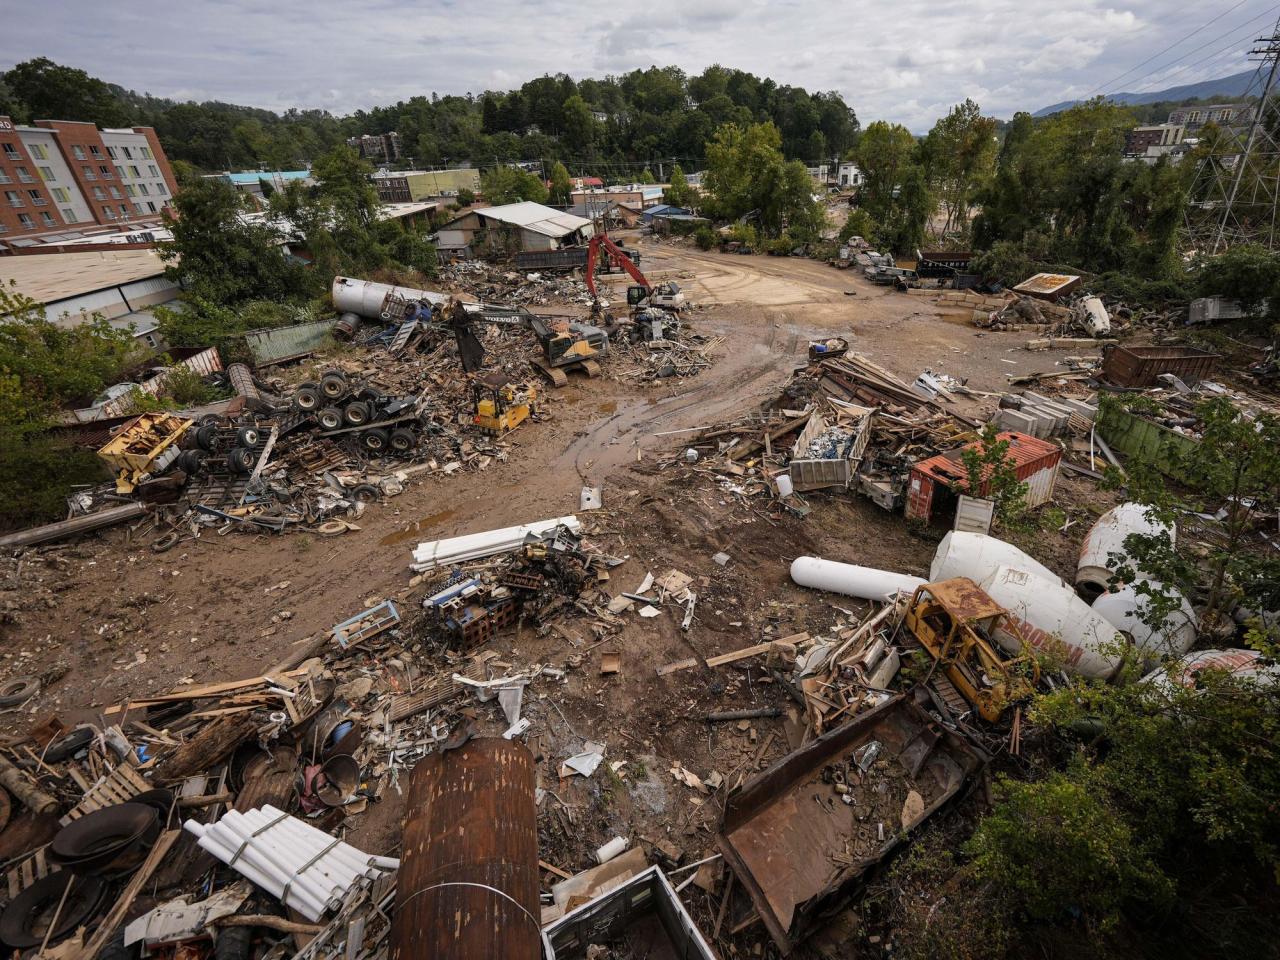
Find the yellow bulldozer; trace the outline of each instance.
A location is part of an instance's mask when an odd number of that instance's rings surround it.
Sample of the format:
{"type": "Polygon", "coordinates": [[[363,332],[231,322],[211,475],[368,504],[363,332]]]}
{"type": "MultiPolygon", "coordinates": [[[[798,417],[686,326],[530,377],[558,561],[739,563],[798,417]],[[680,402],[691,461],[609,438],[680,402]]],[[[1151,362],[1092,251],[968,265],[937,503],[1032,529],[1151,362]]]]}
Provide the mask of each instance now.
{"type": "Polygon", "coordinates": [[[1038,664],[1028,651],[1032,649],[1028,642],[1021,643],[1022,654],[1006,659],[993,644],[996,630],[1021,636],[1017,621],[973,581],[966,578],[955,578],[919,586],[915,592],[905,613],[904,624],[941,667],[947,682],[936,685],[952,712],[962,712],[963,704],[956,693],[975,708],[985,721],[996,723],[1008,706],[1030,697],[1039,678],[1038,664]]]}
{"type": "Polygon", "coordinates": [[[472,384],[474,412],[473,423],[492,436],[501,436],[513,430],[536,412],[537,390],[532,384],[515,384],[507,380],[504,374],[498,373],[478,380],[472,384]]]}

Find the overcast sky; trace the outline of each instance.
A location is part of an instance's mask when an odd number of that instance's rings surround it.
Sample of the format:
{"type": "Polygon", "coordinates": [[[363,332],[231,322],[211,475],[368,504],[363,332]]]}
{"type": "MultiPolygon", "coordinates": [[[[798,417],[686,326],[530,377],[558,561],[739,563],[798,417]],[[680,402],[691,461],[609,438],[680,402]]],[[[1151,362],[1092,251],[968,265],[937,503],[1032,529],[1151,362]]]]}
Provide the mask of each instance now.
{"type": "Polygon", "coordinates": [[[510,88],[547,71],[599,77],[645,66],[675,64],[694,74],[715,61],[812,90],[839,90],[863,122],[888,118],[923,133],[949,105],[969,96],[999,118],[1100,91],[1154,90],[1241,71],[1252,39],[1272,25],[1280,5],[1262,0],[1216,0],[1202,5],[1176,0],[973,0],[814,2],[810,0],[650,0],[644,3],[599,4],[565,0],[380,0],[309,0],[305,3],[255,3],[248,0],[174,0],[167,4],[103,4],[98,0],[0,0],[0,69],[40,54],[130,88],[179,99],[215,99],[276,109],[316,106],[339,114],[428,92],[461,93],[510,88]],[[1175,48],[1142,66],[1137,64],[1177,42],[1175,48]]]}

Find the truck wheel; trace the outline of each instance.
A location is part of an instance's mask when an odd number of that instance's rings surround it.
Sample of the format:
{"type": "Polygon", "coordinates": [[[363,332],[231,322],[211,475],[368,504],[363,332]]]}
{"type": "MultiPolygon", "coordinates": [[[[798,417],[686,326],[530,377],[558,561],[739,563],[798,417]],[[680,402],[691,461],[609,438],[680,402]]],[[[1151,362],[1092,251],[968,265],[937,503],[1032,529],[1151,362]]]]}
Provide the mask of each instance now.
{"type": "Polygon", "coordinates": [[[293,404],[297,410],[309,413],[317,409],[321,403],[321,396],[315,384],[303,384],[297,388],[293,397],[293,404]]]}
{"type": "Polygon", "coordinates": [[[204,424],[197,428],[196,435],[196,443],[202,449],[208,451],[213,451],[218,428],[215,424],[204,424]]]}
{"type": "Polygon", "coordinates": [[[175,466],[189,476],[195,474],[199,469],[205,458],[205,452],[201,450],[187,450],[180,454],[175,461],[175,466]]]}
{"type": "Polygon", "coordinates": [[[362,401],[354,401],[346,405],[343,411],[343,418],[346,423],[351,426],[361,426],[369,422],[370,418],[370,411],[368,405],[362,401]]]}
{"type": "Polygon", "coordinates": [[[261,438],[259,430],[253,427],[244,427],[237,430],[236,441],[236,445],[248,448],[252,448],[257,446],[261,438]]]}
{"type": "Polygon", "coordinates": [[[244,475],[251,473],[256,463],[256,458],[251,450],[240,447],[235,447],[227,455],[228,466],[232,473],[244,475]]]}
{"type": "Polygon", "coordinates": [[[317,420],[322,429],[327,430],[335,430],[340,428],[343,424],[343,413],[341,409],[334,407],[325,407],[318,412],[317,416],[317,420]]]}
{"type": "Polygon", "coordinates": [[[406,453],[412,450],[416,443],[416,437],[412,430],[405,428],[397,428],[390,433],[389,440],[390,449],[399,453],[406,453]]]}
{"type": "Polygon", "coordinates": [[[366,449],[375,453],[382,453],[387,449],[389,441],[388,433],[384,430],[378,429],[373,429],[367,431],[362,434],[362,441],[366,449]]]}
{"type": "Polygon", "coordinates": [[[370,484],[359,484],[352,489],[352,496],[357,502],[368,503],[376,501],[379,497],[381,493],[377,486],[370,484]]]}
{"type": "Polygon", "coordinates": [[[324,397],[330,400],[338,400],[348,392],[348,385],[346,379],[340,372],[331,371],[324,374],[320,382],[320,390],[324,397]]]}

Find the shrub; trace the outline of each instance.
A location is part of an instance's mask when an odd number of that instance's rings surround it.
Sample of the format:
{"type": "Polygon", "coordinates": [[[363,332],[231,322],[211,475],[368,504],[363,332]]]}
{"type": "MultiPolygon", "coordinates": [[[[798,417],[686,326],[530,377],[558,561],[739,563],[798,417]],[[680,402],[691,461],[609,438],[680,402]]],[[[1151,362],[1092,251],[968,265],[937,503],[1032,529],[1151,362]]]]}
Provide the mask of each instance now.
{"type": "Polygon", "coordinates": [[[717,238],[716,233],[709,224],[704,223],[699,225],[694,234],[694,240],[699,249],[706,251],[711,249],[715,246],[717,238]]]}

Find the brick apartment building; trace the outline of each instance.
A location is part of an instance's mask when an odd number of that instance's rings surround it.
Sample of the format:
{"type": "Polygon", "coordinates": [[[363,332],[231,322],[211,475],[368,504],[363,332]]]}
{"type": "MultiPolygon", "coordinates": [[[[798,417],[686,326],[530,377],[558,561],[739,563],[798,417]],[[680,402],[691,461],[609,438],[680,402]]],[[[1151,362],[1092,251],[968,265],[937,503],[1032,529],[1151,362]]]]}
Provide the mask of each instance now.
{"type": "Polygon", "coordinates": [[[403,155],[401,137],[396,131],[379,135],[366,135],[348,138],[347,144],[357,150],[363,158],[378,161],[393,162],[401,159],[403,155]]]}
{"type": "Polygon", "coordinates": [[[152,127],[101,129],[88,122],[39,120],[32,126],[17,125],[8,116],[0,116],[0,246],[17,239],[102,228],[135,229],[144,224],[159,224],[161,211],[170,204],[178,184],[152,127]]]}

